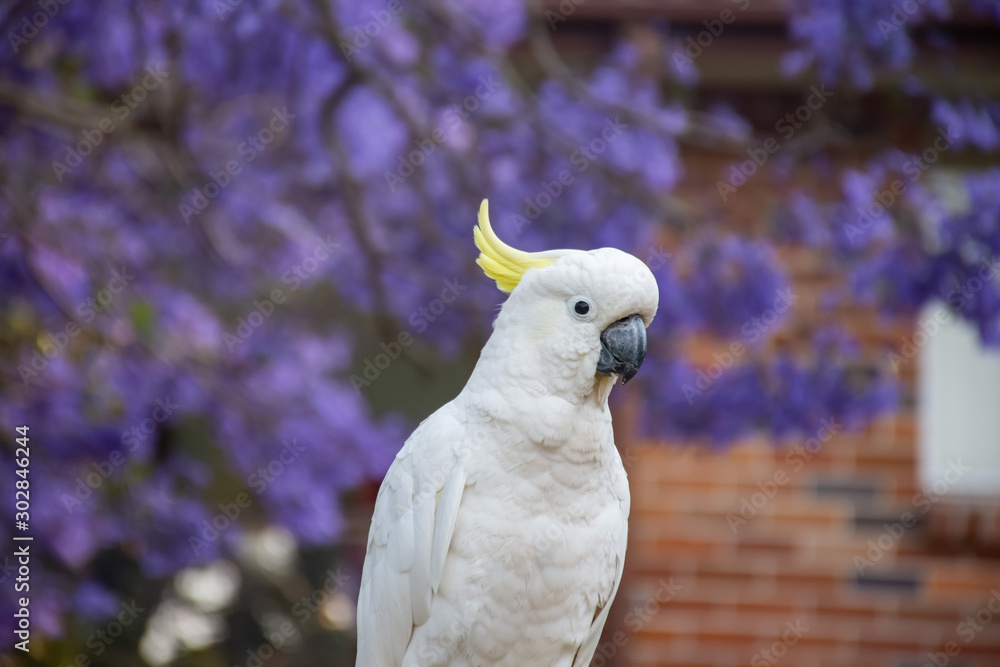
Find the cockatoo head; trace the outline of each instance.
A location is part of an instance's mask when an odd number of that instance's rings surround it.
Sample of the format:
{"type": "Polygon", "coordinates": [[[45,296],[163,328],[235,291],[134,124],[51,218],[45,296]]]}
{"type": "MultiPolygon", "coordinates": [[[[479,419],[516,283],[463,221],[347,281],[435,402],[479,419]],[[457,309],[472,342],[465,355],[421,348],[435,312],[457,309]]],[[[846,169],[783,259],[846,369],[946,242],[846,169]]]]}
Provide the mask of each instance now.
{"type": "Polygon", "coordinates": [[[488,216],[488,203],[484,200],[479,211],[479,225],[474,229],[475,242],[481,253],[477,262],[502,291],[511,293],[495,323],[491,342],[502,349],[509,369],[521,382],[547,393],[570,394],[583,398],[594,393],[604,402],[617,376],[625,383],[637,373],[646,353],[646,328],[652,321],[658,307],[658,288],[652,273],[645,264],[630,254],[609,247],[588,251],[562,249],[535,253],[519,251],[503,243],[492,230],[488,216]]]}

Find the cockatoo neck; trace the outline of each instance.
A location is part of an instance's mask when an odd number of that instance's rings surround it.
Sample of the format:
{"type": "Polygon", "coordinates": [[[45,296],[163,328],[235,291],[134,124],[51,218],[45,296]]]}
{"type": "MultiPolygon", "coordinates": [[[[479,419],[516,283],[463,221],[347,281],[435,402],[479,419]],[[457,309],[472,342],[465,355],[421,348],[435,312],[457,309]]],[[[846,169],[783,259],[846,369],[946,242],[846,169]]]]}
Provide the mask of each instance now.
{"type": "Polygon", "coordinates": [[[558,371],[557,364],[580,360],[547,358],[545,351],[532,348],[528,352],[517,336],[509,336],[499,324],[482,352],[479,361],[463,391],[456,400],[469,412],[480,414],[482,420],[501,432],[517,436],[504,435],[507,450],[539,447],[556,453],[568,463],[575,465],[582,463],[593,464],[601,459],[598,452],[612,442],[611,415],[607,402],[614,378],[596,375],[591,364],[588,383],[580,382],[578,369],[558,371]]]}

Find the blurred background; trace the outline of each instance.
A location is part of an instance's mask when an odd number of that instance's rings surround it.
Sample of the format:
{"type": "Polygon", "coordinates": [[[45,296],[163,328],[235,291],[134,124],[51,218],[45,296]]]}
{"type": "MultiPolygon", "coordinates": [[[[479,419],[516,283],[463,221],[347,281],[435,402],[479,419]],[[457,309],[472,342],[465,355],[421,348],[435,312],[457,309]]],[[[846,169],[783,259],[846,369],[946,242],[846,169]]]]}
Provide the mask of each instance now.
{"type": "Polygon", "coordinates": [[[462,389],[504,296],[476,268],[472,232],[479,201],[487,196],[499,237],[520,249],[619,247],[646,261],[659,281],[660,303],[643,372],[612,396],[617,435],[634,494],[627,571],[593,665],[979,667],[1000,665],[1000,5],[993,0],[564,0],[558,1],[256,0],[38,0],[0,4],[5,45],[0,50],[0,540],[0,663],[23,665],[278,666],[353,665],[355,604],[368,525],[380,479],[413,426],[462,389]],[[30,654],[14,648],[18,598],[30,595],[30,654]],[[19,586],[15,536],[32,536],[29,592],[19,586]]]}

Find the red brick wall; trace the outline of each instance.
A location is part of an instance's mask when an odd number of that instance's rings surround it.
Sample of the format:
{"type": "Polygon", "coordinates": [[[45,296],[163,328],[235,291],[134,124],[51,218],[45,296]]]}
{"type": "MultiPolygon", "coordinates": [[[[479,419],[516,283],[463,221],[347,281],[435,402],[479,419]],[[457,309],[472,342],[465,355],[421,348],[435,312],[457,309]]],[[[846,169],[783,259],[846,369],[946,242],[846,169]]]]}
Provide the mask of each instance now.
{"type": "MultiPolygon", "coordinates": [[[[919,667],[938,664],[965,667],[1000,667],[1000,506],[961,506],[945,495],[918,496],[915,408],[909,407],[859,433],[839,432],[826,442],[792,453],[808,439],[779,445],[765,440],[747,441],[721,452],[683,443],[637,441],[622,433],[633,499],[626,576],[595,665],[617,664],[704,667],[782,665],[801,667],[919,667]]],[[[794,346],[808,326],[827,316],[817,310],[818,295],[834,281],[822,269],[822,257],[799,249],[782,252],[794,276],[795,291],[802,297],[792,317],[771,343],[794,346]]],[[[905,322],[890,327],[863,310],[848,306],[832,314],[858,334],[870,358],[883,357],[909,330],[905,322]]],[[[692,357],[707,361],[729,341],[696,341],[691,344],[692,357]]],[[[916,361],[901,367],[906,405],[912,405],[916,361]]]]}

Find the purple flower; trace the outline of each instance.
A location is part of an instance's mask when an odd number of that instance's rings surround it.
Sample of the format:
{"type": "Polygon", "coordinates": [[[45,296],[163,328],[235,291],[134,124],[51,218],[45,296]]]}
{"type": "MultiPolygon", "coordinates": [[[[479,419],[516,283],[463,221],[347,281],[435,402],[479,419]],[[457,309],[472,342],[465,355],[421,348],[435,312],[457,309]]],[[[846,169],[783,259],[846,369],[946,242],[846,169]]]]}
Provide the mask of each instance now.
{"type": "Polygon", "coordinates": [[[956,149],[970,144],[984,152],[993,152],[1000,146],[1000,104],[990,101],[986,101],[976,107],[970,99],[962,99],[953,104],[943,99],[936,99],[932,106],[932,116],[936,122],[947,128],[950,134],[955,136],[953,144],[956,149]]]}
{"type": "MultiPolygon", "coordinates": [[[[30,423],[35,477],[39,591],[31,610],[43,635],[80,632],[71,616],[101,618],[128,592],[107,566],[146,579],[153,592],[182,567],[235,553],[248,526],[279,522],[310,548],[329,549],[346,533],[355,489],[382,476],[428,402],[446,399],[429,391],[408,403],[392,393],[398,379],[412,373],[434,387],[443,361],[462,369],[475,359],[503,297],[477,268],[470,234],[480,198],[488,195],[497,232],[519,249],[619,247],[647,261],[661,290],[660,311],[651,329],[642,421],[652,435],[700,439],[720,445],[754,433],[810,434],[825,417],[858,427],[895,403],[895,386],[868,364],[842,330],[821,330],[801,354],[762,352],[762,344],[792,316],[795,293],[770,244],[789,241],[825,250],[832,269],[849,278],[853,298],[893,315],[940,298],[977,327],[984,342],[1000,346],[1000,292],[983,274],[1000,253],[1000,171],[954,177],[951,197],[940,194],[937,176],[906,182],[905,194],[883,205],[885,187],[906,177],[907,154],[880,144],[869,163],[845,169],[827,152],[775,155],[779,206],[751,213],[759,227],[734,230],[710,209],[684,230],[674,211],[699,207],[699,171],[688,165],[691,118],[703,118],[720,137],[746,142],[754,130],[735,108],[692,87],[698,72],[669,33],[661,50],[623,36],[572,82],[532,72],[525,87],[515,74],[534,70],[520,49],[532,20],[523,2],[404,3],[393,13],[384,1],[177,3],[99,0],[64,4],[28,44],[0,55],[9,85],[52,107],[28,115],[16,104],[0,113],[10,195],[0,202],[0,337],[12,362],[1,369],[0,429],[30,423]],[[723,353],[739,341],[744,351],[701,368],[679,354],[692,334],[717,339],[723,353]],[[783,190],[803,168],[816,175],[820,187],[783,190]],[[235,519],[225,512],[241,493],[251,501],[235,519]],[[124,268],[132,277],[122,290],[110,273],[124,268]],[[400,345],[391,365],[371,361],[400,345]],[[445,308],[441,296],[449,284],[458,294],[445,308]]],[[[794,50],[784,58],[785,68],[863,87],[890,72],[916,105],[927,87],[913,79],[911,31],[929,15],[945,16],[944,0],[928,2],[898,30],[884,28],[898,2],[805,0],[789,9],[794,50]]],[[[957,146],[996,151],[998,106],[987,99],[932,100],[934,122],[958,129],[957,146]]],[[[0,507],[0,537],[9,537],[11,507],[0,507]]],[[[12,593],[4,587],[0,607],[7,625],[12,593]]],[[[949,42],[932,32],[931,42],[947,58],[949,42]]],[[[11,450],[0,447],[1,468],[10,469],[11,450]]]]}
{"type": "Polygon", "coordinates": [[[722,336],[734,336],[750,327],[754,318],[759,318],[789,291],[788,280],[775,254],[761,242],[745,240],[735,236],[726,236],[719,238],[706,238],[689,249],[690,272],[683,283],[699,325],[722,336]]]}

